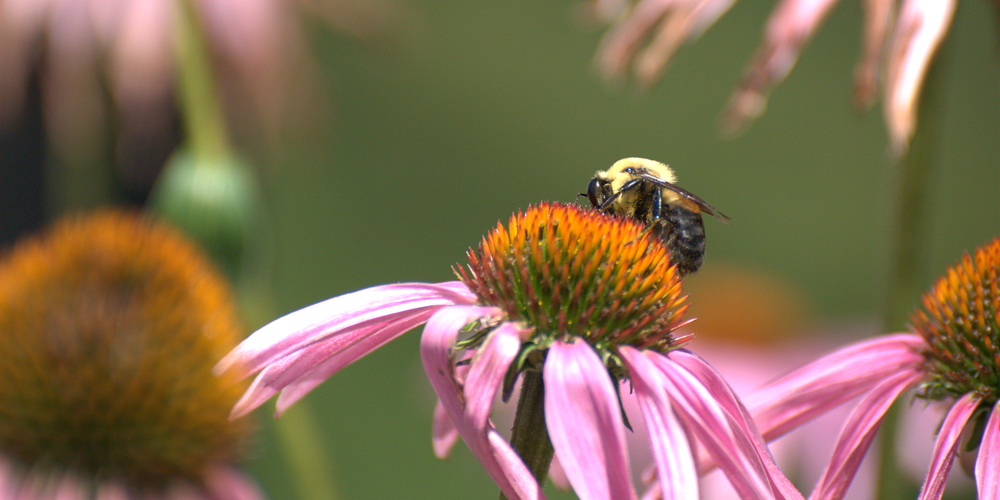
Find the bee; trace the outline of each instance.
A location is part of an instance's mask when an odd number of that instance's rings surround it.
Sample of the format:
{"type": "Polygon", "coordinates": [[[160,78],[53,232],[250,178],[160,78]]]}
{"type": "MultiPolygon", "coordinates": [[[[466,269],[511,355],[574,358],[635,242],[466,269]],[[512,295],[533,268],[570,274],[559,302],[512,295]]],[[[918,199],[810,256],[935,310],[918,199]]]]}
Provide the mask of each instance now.
{"type": "Polygon", "coordinates": [[[694,272],[701,266],[705,252],[705,233],[701,212],[711,214],[727,225],[728,217],[700,198],[675,185],[676,176],[668,166],[659,162],[642,158],[626,158],[615,162],[607,171],[598,171],[588,185],[587,195],[592,206],[598,210],[613,215],[630,217],[647,224],[647,228],[666,243],[671,258],[681,276],[694,272]]]}

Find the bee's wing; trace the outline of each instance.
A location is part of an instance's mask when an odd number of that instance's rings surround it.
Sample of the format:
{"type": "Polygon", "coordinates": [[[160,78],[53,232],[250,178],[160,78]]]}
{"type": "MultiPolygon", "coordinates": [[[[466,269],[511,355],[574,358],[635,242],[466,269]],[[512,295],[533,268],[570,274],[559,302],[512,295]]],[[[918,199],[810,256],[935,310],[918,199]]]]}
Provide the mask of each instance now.
{"type": "Polygon", "coordinates": [[[663,188],[668,189],[698,205],[702,211],[714,216],[724,223],[729,224],[730,218],[708,203],[699,197],[673,184],[651,174],[647,172],[637,172],[637,174],[647,181],[663,188]]]}

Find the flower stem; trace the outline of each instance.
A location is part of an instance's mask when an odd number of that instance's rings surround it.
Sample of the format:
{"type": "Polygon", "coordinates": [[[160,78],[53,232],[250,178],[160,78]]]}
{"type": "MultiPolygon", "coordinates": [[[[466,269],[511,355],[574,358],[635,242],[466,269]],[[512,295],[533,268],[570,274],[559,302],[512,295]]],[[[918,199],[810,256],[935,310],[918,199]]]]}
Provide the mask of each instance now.
{"type": "Polygon", "coordinates": [[[324,452],[321,445],[321,433],[307,401],[300,401],[286,412],[274,425],[287,460],[294,477],[293,486],[301,500],[337,500],[340,496],[335,485],[335,469],[330,459],[324,452]]]}
{"type": "Polygon", "coordinates": [[[210,52],[203,28],[196,11],[196,7],[191,0],[175,0],[175,55],[177,63],[177,83],[181,113],[184,125],[187,145],[198,160],[216,160],[228,152],[228,136],[209,58],[210,52]]]}
{"type": "MultiPolygon", "coordinates": [[[[936,56],[928,69],[919,103],[920,116],[909,147],[899,162],[899,180],[893,239],[887,300],[883,321],[886,332],[905,330],[910,312],[919,304],[919,297],[929,284],[926,279],[925,264],[928,247],[929,208],[927,203],[930,198],[944,116],[942,102],[945,96],[945,73],[949,45],[947,37],[938,49],[936,56]]],[[[900,469],[896,454],[897,423],[900,410],[898,401],[884,419],[880,432],[880,473],[877,498],[884,500],[899,500],[916,497],[919,487],[905,476],[900,469]]]]}
{"type": "MultiPolygon", "coordinates": [[[[548,435],[545,421],[544,406],[544,385],[541,371],[527,370],[522,373],[523,378],[519,402],[512,431],[511,444],[513,448],[521,457],[532,473],[539,485],[543,486],[554,454],[554,450],[548,435]]],[[[500,499],[505,500],[505,496],[501,492],[500,499]]]]}

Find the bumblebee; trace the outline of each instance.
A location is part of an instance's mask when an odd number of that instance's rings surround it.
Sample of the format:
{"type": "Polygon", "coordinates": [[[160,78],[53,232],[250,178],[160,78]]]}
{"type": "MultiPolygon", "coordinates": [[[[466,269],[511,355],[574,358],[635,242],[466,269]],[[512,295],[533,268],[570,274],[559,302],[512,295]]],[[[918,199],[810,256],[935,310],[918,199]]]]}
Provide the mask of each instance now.
{"type": "Polygon", "coordinates": [[[702,265],[705,251],[705,233],[701,212],[712,215],[727,224],[728,217],[700,198],[675,185],[676,176],[668,166],[659,162],[642,158],[627,158],[615,162],[607,171],[598,171],[588,185],[587,195],[592,206],[598,210],[613,215],[630,217],[647,224],[648,229],[665,242],[669,250],[671,259],[681,276],[694,272],[702,265]]]}

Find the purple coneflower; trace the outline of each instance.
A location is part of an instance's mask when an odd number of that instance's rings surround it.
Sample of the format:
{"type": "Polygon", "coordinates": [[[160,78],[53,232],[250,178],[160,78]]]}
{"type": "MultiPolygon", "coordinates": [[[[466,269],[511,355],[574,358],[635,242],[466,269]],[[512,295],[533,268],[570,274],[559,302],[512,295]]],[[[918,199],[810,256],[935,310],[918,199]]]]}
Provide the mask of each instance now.
{"type": "Polygon", "coordinates": [[[168,227],[137,215],[102,210],[88,216],[67,218],[45,233],[18,243],[0,262],[0,500],[144,500],[148,499],[257,500],[263,498],[252,481],[239,472],[234,462],[241,458],[250,429],[249,422],[230,422],[227,415],[244,388],[234,377],[212,378],[211,370],[216,360],[235,345],[243,333],[228,285],[193,244],[168,227]]]}
{"type": "Polygon", "coordinates": [[[218,364],[217,373],[237,366],[242,374],[261,372],[233,412],[234,417],[245,414],[279,392],[278,413],[341,368],[424,322],[421,346],[423,365],[440,401],[435,417],[435,452],[444,457],[459,434],[508,499],[544,499],[541,487],[554,453],[571,486],[582,499],[636,499],[624,437],[626,426],[617,392],[626,381],[634,389],[649,434],[660,478],[668,478],[665,498],[697,498],[697,471],[692,452],[693,440],[717,463],[744,498],[802,498],[776,467],[746,410],[716,370],[682,346],[689,338],[673,336],[685,309],[679,280],[664,244],[635,221],[615,218],[573,205],[543,203],[511,218],[508,226],[498,225],[469,256],[469,266],[456,271],[462,281],[433,284],[410,283],[379,286],[336,297],[282,317],[256,332],[218,364]],[[489,417],[497,394],[509,397],[518,378],[522,379],[521,397],[510,444],[495,429],[489,417]]]}
{"type": "Polygon", "coordinates": [[[809,498],[837,499],[843,496],[887,411],[894,401],[911,389],[918,388],[917,397],[925,400],[953,402],[939,429],[928,472],[919,496],[920,500],[941,498],[954,456],[961,451],[979,449],[974,469],[980,498],[998,498],[1000,474],[1000,412],[995,410],[1000,393],[1000,329],[998,322],[1000,308],[1000,237],[976,251],[974,258],[966,254],[923,298],[923,308],[912,315],[913,333],[889,335],[853,344],[797,369],[747,397],[746,403],[766,440],[774,439],[818,415],[855,397],[862,396],[841,430],[829,464],[809,498]],[[964,443],[961,439],[963,428],[972,431],[964,443]]]}
{"type": "MultiPolygon", "coordinates": [[[[897,11],[896,0],[866,0],[863,52],[855,72],[855,99],[860,108],[867,109],[874,101],[883,71],[885,80],[884,115],[894,150],[899,153],[905,150],[915,128],[917,104],[926,71],[950,25],[956,4],[956,0],[903,0],[897,11]]],[[[592,12],[601,20],[615,22],[598,49],[597,63],[601,72],[608,78],[622,78],[631,62],[639,85],[650,86],[658,80],[681,45],[696,39],[734,4],[735,0],[624,0],[592,0],[592,12]]],[[[731,98],[722,123],[724,129],[734,133],[763,113],[770,91],[784,79],[794,66],[803,47],[816,32],[838,0],[780,0],[766,23],[763,39],[739,86],[731,98]]]]}

